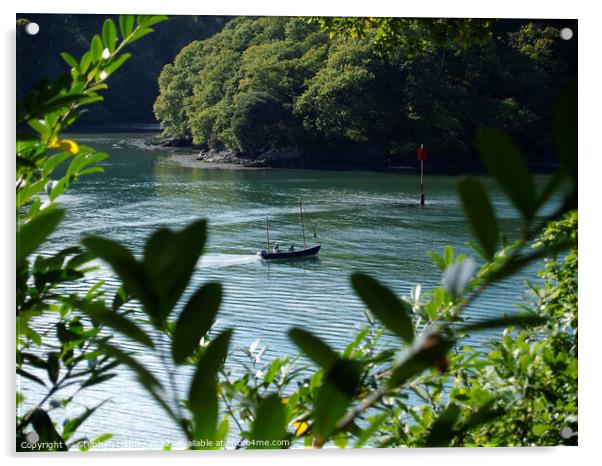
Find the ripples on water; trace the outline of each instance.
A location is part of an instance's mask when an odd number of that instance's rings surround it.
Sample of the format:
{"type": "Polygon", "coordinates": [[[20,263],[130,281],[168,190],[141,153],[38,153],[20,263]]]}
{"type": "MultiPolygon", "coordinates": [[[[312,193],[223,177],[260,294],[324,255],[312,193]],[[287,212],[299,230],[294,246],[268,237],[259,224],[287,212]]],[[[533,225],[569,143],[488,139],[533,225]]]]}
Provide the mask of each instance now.
{"type": "MultiPolygon", "coordinates": [[[[102,234],[124,242],[139,255],[147,236],[161,225],[179,229],[198,218],[208,218],[210,235],[205,254],[197,266],[189,292],[208,280],[219,281],[225,286],[225,298],[219,316],[218,328],[235,328],[234,346],[247,347],[258,337],[268,348],[263,360],[297,352],[286,337],[286,330],[293,325],[309,328],[338,348],[343,348],[353,337],[358,323],[364,323],[363,307],[350,288],[349,276],[352,271],[366,271],[384,282],[401,295],[408,295],[414,285],[421,284],[424,292],[440,283],[440,273],[425,254],[431,250],[441,252],[444,246],[451,243],[460,252],[472,254],[465,244],[470,237],[455,190],[456,177],[426,177],[427,207],[418,208],[418,179],[417,175],[357,172],[282,170],[203,170],[156,164],[169,151],[145,148],[139,135],[100,135],[78,137],[80,141],[110,153],[105,174],[83,178],[60,199],[69,212],[52,245],[57,249],[77,243],[85,234],[102,234]],[[318,260],[285,263],[265,263],[255,253],[265,245],[265,215],[270,217],[272,242],[302,245],[297,208],[299,199],[305,203],[308,241],[315,226],[323,246],[318,260]]],[[[84,391],[77,399],[86,407],[110,397],[112,403],[97,412],[79,432],[92,438],[104,432],[112,432],[117,442],[136,441],[143,448],[160,448],[164,443],[182,440],[179,432],[153,403],[124,368],[117,378],[84,391]]],[[[511,311],[524,292],[523,280],[532,275],[530,270],[489,290],[473,304],[466,314],[470,317],[483,318],[511,311]]],[[[517,233],[519,216],[486,178],[503,231],[511,237],[517,233]]],[[[136,352],[158,377],[163,377],[162,365],[133,346],[125,348],[136,352]]],[[[115,290],[117,283],[103,265],[91,280],[106,278],[106,290],[115,290]]],[[[465,342],[478,348],[482,343],[482,335],[465,342]]],[[[23,383],[26,396],[35,388],[23,383]]],[[[188,374],[182,377],[182,387],[187,386],[188,374]]],[[[75,405],[72,412],[82,409],[75,405]]]]}

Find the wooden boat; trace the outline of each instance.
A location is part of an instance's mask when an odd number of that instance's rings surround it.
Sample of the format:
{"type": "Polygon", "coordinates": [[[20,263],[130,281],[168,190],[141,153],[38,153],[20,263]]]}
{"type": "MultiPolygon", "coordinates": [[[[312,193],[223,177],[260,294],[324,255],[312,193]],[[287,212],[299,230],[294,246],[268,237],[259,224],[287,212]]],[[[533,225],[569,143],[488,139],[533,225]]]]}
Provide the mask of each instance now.
{"type": "Polygon", "coordinates": [[[302,249],[291,251],[287,250],[276,252],[270,252],[264,249],[258,253],[262,258],[267,260],[278,259],[287,259],[307,257],[315,256],[319,251],[322,245],[316,245],[314,246],[306,247],[302,249]]]}
{"type": "MultiPolygon", "coordinates": [[[[302,230],[303,248],[295,250],[294,245],[287,249],[280,249],[278,241],[273,249],[270,247],[269,224],[269,219],[266,215],[266,242],[267,248],[262,250],[257,253],[261,258],[266,260],[283,259],[292,259],[310,257],[316,256],[320,250],[321,246],[320,244],[309,246],[306,245],[306,241],[304,224],[303,209],[302,202],[299,203],[300,211],[300,220],[302,230]]],[[[313,237],[316,237],[315,232],[313,237]]]]}

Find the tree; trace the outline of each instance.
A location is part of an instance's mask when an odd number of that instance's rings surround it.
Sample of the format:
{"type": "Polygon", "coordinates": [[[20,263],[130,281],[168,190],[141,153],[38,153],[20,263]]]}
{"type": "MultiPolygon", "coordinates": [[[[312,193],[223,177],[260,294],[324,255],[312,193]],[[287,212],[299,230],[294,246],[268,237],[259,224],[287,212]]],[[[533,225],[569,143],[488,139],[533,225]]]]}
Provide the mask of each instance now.
{"type": "MultiPolygon", "coordinates": [[[[160,78],[160,94],[154,106],[166,138],[181,138],[211,148],[223,148],[253,156],[268,148],[296,148],[317,153],[343,166],[356,163],[350,155],[354,150],[366,155],[361,163],[384,165],[412,157],[418,144],[427,143],[436,156],[460,159],[475,155],[472,139],[475,129],[486,124],[509,131],[530,153],[549,154],[552,149],[552,102],[572,70],[556,36],[558,24],[529,21],[492,22],[475,20],[434,20],[326,18],[309,23],[299,18],[238,18],[229,22],[219,34],[184,48],[173,64],[166,66],[160,78]],[[264,142],[243,148],[235,133],[241,134],[241,110],[236,110],[240,97],[254,93],[267,93],[278,102],[283,113],[264,142]]],[[[259,120],[256,129],[264,140],[264,120],[259,120]]]]}
{"type": "Polygon", "coordinates": [[[284,136],[282,131],[283,121],[286,116],[279,101],[267,92],[250,92],[237,96],[234,104],[235,108],[231,124],[231,130],[240,150],[244,154],[254,154],[266,149],[270,142],[284,136]]]}
{"type": "MultiPolygon", "coordinates": [[[[51,412],[70,403],[75,395],[60,400],[53,397],[72,384],[78,391],[110,379],[117,364],[129,367],[148,394],[180,428],[191,448],[222,448],[228,435],[237,436],[241,447],[287,448],[297,442],[319,448],[332,442],[337,446],[465,446],[577,443],[577,85],[563,91],[554,119],[559,168],[541,191],[537,189],[523,153],[508,134],[492,128],[478,130],[475,144],[489,173],[522,216],[522,236],[510,245],[504,240],[502,228],[484,185],[473,176],[458,181],[458,193],[476,242],[470,244],[481,265],[473,257],[457,256],[450,246],[430,257],[441,270],[443,284],[423,294],[418,286],[407,299],[358,270],[350,278],[354,290],[365,305],[367,323],[342,351],[335,350],[307,329],[291,328],[287,335],[311,361],[311,366],[296,368],[294,359],[284,356],[265,363],[255,344],[245,351],[251,363],[236,377],[224,363],[230,353],[231,329],[217,333],[213,327],[221,303],[222,289],[218,283],[205,283],[188,298],[183,297],[206,241],[206,222],[200,219],[180,230],[158,229],[150,235],[139,258],[127,246],[103,237],[87,236],[80,246],[69,247],[50,257],[35,253],[59,225],[64,215],[56,200],[80,176],[103,169],[96,164],[108,157],[61,135],[75,121],[86,105],[100,100],[108,78],[128,59],[122,48],[147,34],[164,16],[120,16],[119,29],[109,18],[80,60],[65,52],[63,58],[73,70],[56,82],[42,81],[17,112],[17,124],[28,124],[34,131],[17,134],[16,162],[17,218],[17,375],[44,388],[42,397],[25,416],[18,412],[16,422],[17,448],[39,450],[91,446],[88,440],[73,440],[74,431],[101,405],[86,409],[58,430],[51,412]],[[543,287],[533,286],[535,302],[517,313],[474,322],[466,318],[466,311],[484,290],[536,261],[546,258],[543,287]],[[64,292],[62,284],[84,278],[93,257],[108,263],[121,285],[108,304],[100,281],[83,296],[64,292]],[[479,331],[506,328],[503,339],[485,356],[461,345],[464,336],[479,331]],[[123,351],[113,337],[117,333],[162,362],[166,378],[159,380],[132,351],[123,351]],[[38,334],[32,319],[53,312],[58,316],[50,334],[38,334]],[[394,337],[384,348],[379,340],[386,331],[394,337]],[[424,401],[418,408],[408,400],[410,393],[424,401]],[[550,209],[547,203],[554,194],[562,201],[550,209]],[[178,375],[193,372],[192,381],[178,375]],[[55,169],[65,163],[64,175],[55,169]],[[230,433],[231,420],[238,431],[230,433]],[[134,310],[123,309],[129,301],[134,310]]],[[[271,132],[266,130],[258,142],[247,132],[251,118],[268,127],[277,123],[279,101],[269,93],[240,93],[238,120],[243,138],[260,145],[271,132]]],[[[266,35],[280,34],[280,22],[267,22],[266,35]]],[[[333,63],[347,63],[346,57],[337,57],[333,63]]],[[[108,440],[107,433],[94,441],[108,440]]],[[[17,407],[24,399],[17,393],[17,407]]]]}
{"type": "MultiPolygon", "coordinates": [[[[175,16],[142,43],[131,44],[131,58],[114,78],[111,87],[106,93],[106,100],[98,104],[95,110],[82,117],[80,123],[154,122],[152,110],[153,104],[158,95],[157,77],[164,65],[173,61],[178,52],[191,41],[206,38],[221,30],[228,18],[224,17],[196,16],[175,16]]],[[[60,53],[68,49],[72,55],[81,55],[87,50],[94,31],[100,30],[105,19],[105,15],[43,14],[23,14],[22,21],[35,21],[41,25],[40,32],[34,36],[27,35],[22,27],[18,28],[17,43],[17,101],[21,101],[33,88],[37,81],[43,78],[56,78],[70,70],[60,57],[60,53]]],[[[117,15],[110,18],[117,22],[117,15]]]]}

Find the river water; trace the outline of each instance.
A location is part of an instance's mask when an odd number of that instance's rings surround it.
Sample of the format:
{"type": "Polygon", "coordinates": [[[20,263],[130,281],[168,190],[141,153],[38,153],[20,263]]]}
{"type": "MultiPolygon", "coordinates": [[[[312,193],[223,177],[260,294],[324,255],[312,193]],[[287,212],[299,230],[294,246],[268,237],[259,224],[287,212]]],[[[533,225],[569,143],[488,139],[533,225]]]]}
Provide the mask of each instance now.
{"type": "MultiPolygon", "coordinates": [[[[349,275],[354,271],[368,272],[402,295],[408,295],[414,285],[421,284],[424,291],[440,284],[440,273],[426,253],[432,250],[439,252],[450,243],[460,252],[474,255],[465,243],[472,239],[455,189],[456,176],[426,176],[427,207],[418,207],[418,175],[351,171],[194,169],[163,162],[174,150],[146,148],[143,143],[146,134],[104,134],[75,135],[77,141],[112,154],[104,164],[106,172],[81,178],[60,200],[69,211],[52,244],[57,249],[78,243],[85,234],[101,234],[121,241],[139,254],[146,238],[158,227],[180,228],[201,217],[209,220],[209,238],[206,251],[194,274],[192,290],[208,280],[222,282],[226,294],[219,315],[218,328],[235,328],[233,347],[247,347],[258,338],[260,347],[267,346],[264,362],[285,354],[296,355],[296,351],[285,335],[292,324],[310,329],[339,349],[353,339],[357,324],[365,322],[362,305],[350,288],[349,275]],[[255,253],[265,246],[265,216],[270,216],[271,240],[302,246],[298,209],[299,200],[304,201],[307,239],[312,241],[314,228],[322,245],[318,259],[291,263],[264,263],[255,253]]],[[[81,392],[69,415],[110,397],[110,402],[95,413],[78,432],[92,439],[106,431],[114,434],[110,447],[161,448],[165,443],[182,441],[178,428],[171,424],[125,368],[119,368],[119,377],[81,392]]],[[[525,290],[524,279],[533,277],[532,269],[496,286],[472,304],[466,315],[477,319],[514,311],[525,290]]],[[[503,231],[510,237],[518,235],[519,214],[505,199],[490,179],[484,178],[503,231]]],[[[134,346],[126,347],[150,367],[159,378],[165,377],[161,365],[134,346]]],[[[109,291],[117,285],[104,267],[94,277],[106,279],[109,291]]],[[[23,381],[22,389],[29,403],[35,401],[34,387],[23,381]]],[[[182,375],[182,388],[186,387],[189,374],[182,375]]],[[[482,345],[481,339],[467,341],[474,346],[482,345]]]]}

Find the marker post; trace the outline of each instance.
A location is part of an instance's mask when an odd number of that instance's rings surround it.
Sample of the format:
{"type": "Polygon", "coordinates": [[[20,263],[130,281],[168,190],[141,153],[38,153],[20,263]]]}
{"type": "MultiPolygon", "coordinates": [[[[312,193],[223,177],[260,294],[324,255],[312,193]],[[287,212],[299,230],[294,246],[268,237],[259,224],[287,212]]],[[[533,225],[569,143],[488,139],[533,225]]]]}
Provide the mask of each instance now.
{"type": "Polygon", "coordinates": [[[428,157],[428,151],[422,143],[417,150],[417,158],[420,163],[420,205],[423,206],[425,205],[425,200],[424,179],[424,162],[428,157]]]}

